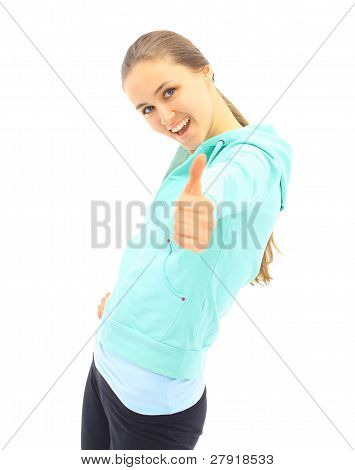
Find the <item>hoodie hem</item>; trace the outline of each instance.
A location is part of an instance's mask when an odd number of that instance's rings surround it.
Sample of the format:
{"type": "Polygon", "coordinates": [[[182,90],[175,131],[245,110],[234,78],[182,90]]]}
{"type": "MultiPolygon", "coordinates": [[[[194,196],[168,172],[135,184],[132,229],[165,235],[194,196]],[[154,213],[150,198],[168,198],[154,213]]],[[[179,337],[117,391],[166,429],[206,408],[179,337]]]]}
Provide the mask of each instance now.
{"type": "Polygon", "coordinates": [[[106,318],[105,322],[97,332],[97,338],[102,344],[113,352],[127,360],[135,364],[158,374],[178,379],[194,379],[202,375],[209,346],[195,350],[188,350],[177,348],[162,342],[112,319],[106,318]]]}

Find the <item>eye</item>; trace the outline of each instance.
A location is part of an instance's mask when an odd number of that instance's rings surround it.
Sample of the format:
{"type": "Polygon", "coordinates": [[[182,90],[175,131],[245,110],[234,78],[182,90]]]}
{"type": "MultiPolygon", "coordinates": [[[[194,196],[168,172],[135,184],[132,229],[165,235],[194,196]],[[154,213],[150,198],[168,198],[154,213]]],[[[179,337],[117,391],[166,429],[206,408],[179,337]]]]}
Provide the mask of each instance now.
{"type": "MultiPolygon", "coordinates": [[[[145,115],[150,114],[150,112],[146,113],[145,110],[149,108],[152,108],[152,106],[148,106],[146,107],[142,110],[142,114],[145,115]]],[[[166,88],[168,89],[164,90],[163,94],[165,97],[165,93],[171,90],[174,90],[175,93],[176,88],[166,88]]],[[[169,95],[167,96],[169,97],[173,95],[171,94],[169,95]]]]}
{"type": "Polygon", "coordinates": [[[153,106],[148,106],[144,108],[142,112],[143,115],[148,114],[150,113],[145,113],[145,110],[152,107],[153,106]]]}
{"type": "MultiPolygon", "coordinates": [[[[174,90],[174,91],[177,89],[173,88],[169,88],[165,90],[163,94],[166,95],[164,94],[170,90],[174,90]]],[[[169,96],[171,96],[170,94],[169,96]]]]}

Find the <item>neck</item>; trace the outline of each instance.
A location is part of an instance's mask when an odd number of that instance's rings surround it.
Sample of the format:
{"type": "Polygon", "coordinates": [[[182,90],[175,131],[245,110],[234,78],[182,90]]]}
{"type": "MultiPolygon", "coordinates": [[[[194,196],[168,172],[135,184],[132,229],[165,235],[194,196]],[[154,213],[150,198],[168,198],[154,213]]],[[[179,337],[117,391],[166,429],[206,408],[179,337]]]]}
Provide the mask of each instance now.
{"type": "Polygon", "coordinates": [[[243,127],[238,121],[229,108],[227,104],[215,88],[214,90],[213,96],[214,108],[214,112],[213,121],[207,136],[206,135],[206,140],[214,136],[227,131],[243,127]]]}
{"type": "MultiPolygon", "coordinates": [[[[238,121],[229,108],[227,104],[222,97],[214,87],[213,94],[213,108],[214,110],[212,122],[210,126],[209,130],[204,140],[206,140],[217,135],[230,130],[237,129],[243,127],[238,121]]],[[[195,149],[188,149],[190,155],[194,153],[195,149]]]]}

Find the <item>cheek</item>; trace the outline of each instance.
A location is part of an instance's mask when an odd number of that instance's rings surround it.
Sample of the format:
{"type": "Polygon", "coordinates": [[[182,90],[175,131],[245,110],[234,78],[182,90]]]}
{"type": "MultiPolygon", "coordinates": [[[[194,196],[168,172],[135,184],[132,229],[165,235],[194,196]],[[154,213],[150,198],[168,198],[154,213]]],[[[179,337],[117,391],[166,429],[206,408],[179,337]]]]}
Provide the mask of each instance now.
{"type": "Polygon", "coordinates": [[[196,106],[199,111],[200,115],[205,117],[206,118],[211,112],[211,103],[209,97],[210,96],[200,95],[198,98],[196,106]]]}
{"type": "Polygon", "coordinates": [[[152,129],[158,132],[161,132],[162,130],[162,125],[159,117],[158,117],[155,116],[148,119],[148,123],[152,129]]]}

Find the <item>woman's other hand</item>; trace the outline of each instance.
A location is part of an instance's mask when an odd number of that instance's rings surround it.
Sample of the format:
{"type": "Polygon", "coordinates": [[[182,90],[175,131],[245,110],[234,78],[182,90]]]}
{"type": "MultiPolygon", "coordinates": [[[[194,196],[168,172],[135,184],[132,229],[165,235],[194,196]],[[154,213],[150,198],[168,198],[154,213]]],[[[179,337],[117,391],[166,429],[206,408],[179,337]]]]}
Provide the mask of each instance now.
{"type": "Polygon", "coordinates": [[[101,319],[104,310],[105,304],[107,299],[110,294],[110,292],[107,292],[105,296],[101,299],[101,303],[98,306],[98,310],[97,315],[98,313],[98,318],[101,319]]]}

